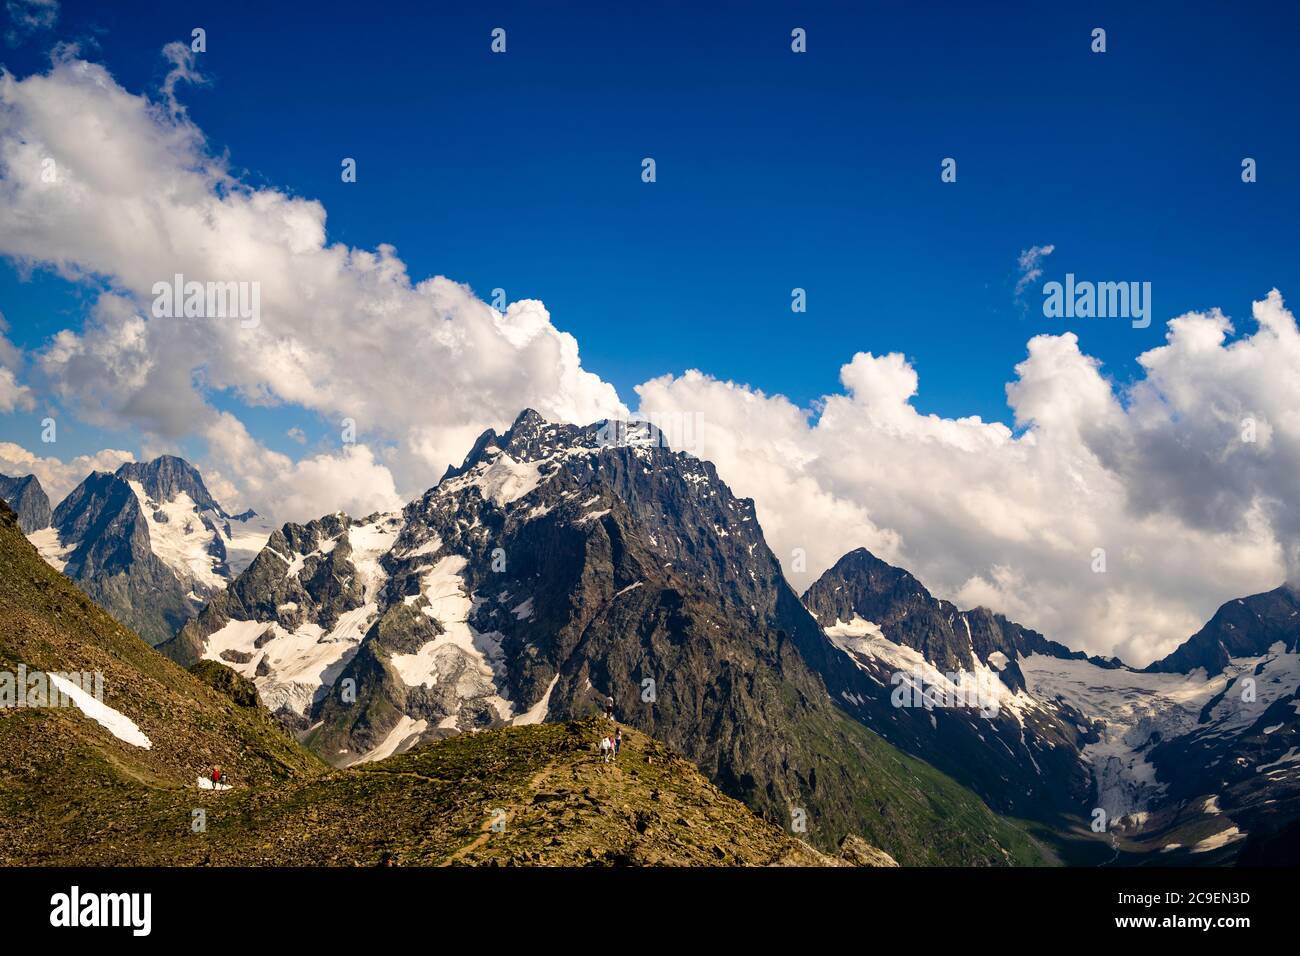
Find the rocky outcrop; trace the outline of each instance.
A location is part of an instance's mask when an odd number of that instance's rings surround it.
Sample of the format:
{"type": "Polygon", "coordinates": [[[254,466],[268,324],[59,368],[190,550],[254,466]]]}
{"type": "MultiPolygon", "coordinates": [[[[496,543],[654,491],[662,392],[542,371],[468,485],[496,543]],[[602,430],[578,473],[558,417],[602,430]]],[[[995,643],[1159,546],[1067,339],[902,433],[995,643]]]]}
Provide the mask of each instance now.
{"type": "Polygon", "coordinates": [[[238,706],[248,708],[261,706],[261,702],[255,684],[230,668],[211,660],[199,661],[189,672],[209,686],[232,699],[238,706]]]}
{"type": "Polygon", "coordinates": [[[0,474],[0,499],[6,502],[17,514],[20,528],[25,534],[30,534],[49,527],[52,517],[50,502],[38,479],[33,475],[18,477],[8,477],[0,474]]]}
{"type": "Polygon", "coordinates": [[[839,846],[839,851],[840,858],[854,866],[873,867],[897,867],[898,863],[887,853],[871,845],[855,834],[846,834],[839,846]]]}

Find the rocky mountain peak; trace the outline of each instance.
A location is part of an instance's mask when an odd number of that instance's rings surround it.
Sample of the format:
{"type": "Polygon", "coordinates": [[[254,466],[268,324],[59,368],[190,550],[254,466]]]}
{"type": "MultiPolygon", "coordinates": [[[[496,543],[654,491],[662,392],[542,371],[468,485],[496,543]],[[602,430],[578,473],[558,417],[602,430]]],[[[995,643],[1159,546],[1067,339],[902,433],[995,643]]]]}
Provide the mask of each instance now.
{"type": "Polygon", "coordinates": [[[209,492],[198,470],[183,458],[171,455],[162,455],[148,462],[128,462],[121,465],[116,472],[117,476],[128,482],[133,481],[140,483],[150,499],[159,502],[172,502],[182,493],[188,495],[200,511],[214,511],[224,516],[224,512],[209,492]]]}
{"type": "Polygon", "coordinates": [[[49,499],[37,478],[31,474],[19,477],[10,477],[0,474],[0,499],[8,503],[17,514],[20,527],[26,535],[48,527],[51,523],[52,513],[49,499]]]}
{"type": "Polygon", "coordinates": [[[1233,658],[1248,658],[1264,656],[1278,643],[1286,652],[1295,653],[1300,645],[1300,595],[1286,584],[1274,590],[1230,601],[1222,605],[1204,627],[1170,654],[1146,667],[1147,672],[1188,674],[1203,667],[1210,678],[1221,674],[1233,658]]]}

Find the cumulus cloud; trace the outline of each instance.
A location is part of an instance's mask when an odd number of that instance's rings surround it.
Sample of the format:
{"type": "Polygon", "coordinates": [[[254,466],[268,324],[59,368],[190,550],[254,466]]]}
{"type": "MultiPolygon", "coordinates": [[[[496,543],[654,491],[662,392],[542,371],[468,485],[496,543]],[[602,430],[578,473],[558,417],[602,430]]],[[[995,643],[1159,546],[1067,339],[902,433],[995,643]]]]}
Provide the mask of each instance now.
{"type": "Polygon", "coordinates": [[[21,477],[32,473],[36,476],[50,499],[52,505],[56,505],[92,471],[114,471],[124,462],[135,460],[133,454],[127,451],[106,449],[91,455],[81,455],[65,461],[55,457],[40,457],[13,443],[0,442],[0,473],[12,477],[21,477]]]}
{"type": "Polygon", "coordinates": [[[1054,244],[1040,246],[1036,245],[1022,251],[1018,258],[1019,278],[1015,287],[1015,295],[1017,300],[1028,287],[1035,283],[1041,277],[1043,270],[1041,265],[1042,260],[1054,252],[1054,244]]]}
{"type": "Polygon", "coordinates": [[[10,369],[0,366],[0,413],[8,413],[20,408],[31,410],[35,404],[32,394],[29,388],[18,383],[13,373],[10,369]]]}
{"type": "Polygon", "coordinates": [[[1018,431],[974,417],[949,419],[916,411],[918,375],[902,356],[859,353],[840,371],[844,392],[824,398],[817,420],[785,399],[695,372],[655,379],[637,388],[644,408],[654,415],[701,415],[700,450],[740,494],[755,497],[760,519],[792,582],[801,589],[845,552],[859,545],[912,570],[932,589],[964,606],[987,605],[1074,647],[1143,664],[1174,649],[1225,600],[1300,579],[1300,515],[1294,494],[1300,447],[1300,343],[1294,318],[1276,291],[1254,305],[1255,332],[1229,343],[1229,321],[1218,312],[1186,314],[1170,322],[1167,343],[1140,356],[1146,377],[1118,392],[1072,334],[1035,336],[1006,391],[1018,431]],[[806,571],[795,569],[798,548],[807,554],[806,571]],[[1104,551],[1105,572],[1093,571],[1104,551]]]}
{"type": "Polygon", "coordinates": [[[297,461],[266,448],[249,434],[244,425],[232,415],[223,412],[206,430],[210,461],[204,463],[205,482],[227,511],[237,512],[249,506],[280,521],[305,522],[337,510],[357,517],[400,508],[406,501],[397,491],[391,473],[365,444],[348,444],[335,454],[322,453],[297,461]]]}
{"type": "MultiPolygon", "coordinates": [[[[103,290],[83,328],[62,330],[35,358],[37,369],[66,408],[97,425],[138,428],[164,443],[197,433],[211,437],[228,425],[210,401],[220,391],[254,405],[293,404],[334,422],[353,421],[358,444],[373,450],[367,463],[357,447],[342,448],[330,459],[341,467],[386,469],[401,492],[413,495],[433,484],[487,426],[504,427],[527,405],[556,420],[587,421],[626,412],[613,388],[582,367],[575,338],[555,328],[542,302],[518,301],[499,313],[463,285],[442,277],[414,279],[392,245],[370,250],[327,242],[322,204],[247,185],[232,176],[174,100],[176,82],[195,79],[192,59],[179,49],[167,53],[172,66],[161,104],[123,89],[102,66],[73,58],[58,59],[44,75],[0,77],[0,253],[21,263],[48,267],[71,279],[98,283],[103,290]],[[153,308],[155,285],[179,276],[198,283],[258,283],[261,320],[252,328],[237,319],[156,317],[153,308]],[[45,158],[55,159],[56,182],[45,182],[41,175],[45,158]]],[[[233,481],[241,464],[220,458],[231,444],[215,442],[210,457],[233,481]]],[[[242,490],[252,500],[272,486],[261,482],[242,490]]],[[[318,502],[317,511],[337,508],[332,492],[318,502]]],[[[270,509],[275,500],[253,500],[258,510],[270,509]]]]}
{"type": "Polygon", "coordinates": [[[30,388],[19,383],[17,373],[24,360],[21,351],[10,342],[6,336],[9,327],[4,316],[0,313],[0,414],[6,414],[18,409],[32,410],[35,406],[35,398],[30,388]]]}

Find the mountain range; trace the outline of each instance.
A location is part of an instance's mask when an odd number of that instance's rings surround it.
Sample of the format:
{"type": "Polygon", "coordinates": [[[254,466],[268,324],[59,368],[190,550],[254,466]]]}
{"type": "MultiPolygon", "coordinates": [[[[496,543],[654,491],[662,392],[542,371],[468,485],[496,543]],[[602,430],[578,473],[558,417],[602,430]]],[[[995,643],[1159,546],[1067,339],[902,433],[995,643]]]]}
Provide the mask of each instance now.
{"type": "Polygon", "coordinates": [[[400,511],[355,517],[340,513],[276,528],[255,514],[227,515],[189,464],[172,456],[91,475],[52,511],[36,479],[0,479],[0,490],[32,544],[99,604],[184,668],[216,668],[245,683],[281,733],[333,766],[364,774],[488,732],[527,735],[523,727],[583,725],[612,697],[618,722],[688,758],[715,786],[831,860],[848,840],[862,840],[906,864],[1215,863],[1230,861],[1248,845],[1256,855],[1300,816],[1300,597],[1287,587],[1229,602],[1176,652],[1142,670],[1074,651],[985,608],[961,609],[932,595],[914,576],[861,549],[846,554],[800,597],[792,591],[764,538],[752,500],[735,497],[711,463],[667,447],[657,429],[645,423],[555,424],[526,409],[506,432],[485,431],[460,465],[400,511]]]}
{"type": "Polygon", "coordinates": [[[333,770],[294,741],[270,718],[251,683],[221,664],[206,660],[190,674],[155,651],[46,564],[20,532],[16,513],[0,502],[0,675],[43,673],[53,680],[81,672],[102,675],[100,698],[71,690],[60,706],[0,706],[0,865],[9,866],[563,865],[894,866],[890,856],[852,835],[827,854],[754,814],[706,780],[695,766],[657,741],[627,729],[618,761],[603,763],[593,744],[609,727],[597,719],[461,735],[401,756],[347,770],[333,770]],[[229,791],[218,792],[196,785],[214,764],[228,770],[229,791]]]}
{"type": "Polygon", "coordinates": [[[52,510],[35,476],[13,479],[0,476],[0,495],[20,514],[20,526],[50,564],[70,577],[99,604],[155,645],[167,640],[248,564],[265,542],[272,528],[252,512],[234,516],[227,514],[210,495],[198,471],[183,459],[164,455],[147,463],[126,462],[114,473],[92,472],[52,510]]]}

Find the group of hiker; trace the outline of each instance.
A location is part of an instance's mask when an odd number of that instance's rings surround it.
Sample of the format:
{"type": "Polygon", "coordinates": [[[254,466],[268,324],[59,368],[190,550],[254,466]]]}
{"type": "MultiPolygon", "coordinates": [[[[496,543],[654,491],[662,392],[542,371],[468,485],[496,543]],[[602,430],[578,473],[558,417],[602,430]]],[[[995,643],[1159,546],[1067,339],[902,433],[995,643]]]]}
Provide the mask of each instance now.
{"type": "MultiPolygon", "coordinates": [[[[612,760],[616,760],[621,748],[622,738],[621,728],[615,726],[615,732],[602,738],[599,745],[603,762],[608,763],[612,760]]],[[[614,702],[612,697],[607,697],[604,709],[605,717],[612,721],[613,717],[614,702]]]]}
{"type": "Polygon", "coordinates": [[[621,728],[616,728],[614,734],[605,736],[600,743],[600,749],[604,763],[608,763],[612,760],[616,760],[621,747],[622,739],[621,728]]]}

